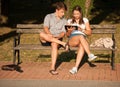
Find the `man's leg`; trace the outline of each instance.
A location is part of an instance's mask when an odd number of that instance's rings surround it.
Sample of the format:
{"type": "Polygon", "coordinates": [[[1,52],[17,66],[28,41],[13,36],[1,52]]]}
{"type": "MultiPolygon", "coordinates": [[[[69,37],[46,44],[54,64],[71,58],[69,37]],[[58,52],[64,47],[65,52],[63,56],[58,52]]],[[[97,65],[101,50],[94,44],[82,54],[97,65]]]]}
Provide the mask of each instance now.
{"type": "Polygon", "coordinates": [[[45,41],[56,43],[60,44],[65,47],[66,43],[55,38],[48,34],[46,34],[43,32],[41,32],[40,35],[40,40],[43,42],[47,42],[45,41]]]}
{"type": "Polygon", "coordinates": [[[51,59],[52,57],[51,61],[52,65],[51,63],[51,71],[52,69],[51,73],[54,74],[58,74],[57,70],[56,72],[55,69],[56,71],[55,67],[57,58],[58,52],[58,44],[56,43],[51,43],[52,48],[51,55],[51,59]]]}

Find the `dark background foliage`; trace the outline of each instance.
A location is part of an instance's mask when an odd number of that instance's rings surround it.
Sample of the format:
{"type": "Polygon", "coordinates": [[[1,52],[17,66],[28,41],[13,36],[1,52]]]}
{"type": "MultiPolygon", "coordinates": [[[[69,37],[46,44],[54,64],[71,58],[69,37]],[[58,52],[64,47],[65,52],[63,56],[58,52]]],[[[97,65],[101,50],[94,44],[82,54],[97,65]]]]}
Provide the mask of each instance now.
{"type": "MultiPolygon", "coordinates": [[[[83,13],[85,9],[84,4],[85,4],[85,0],[75,0],[77,1],[71,0],[1,0],[2,2],[2,9],[1,13],[8,18],[7,23],[9,25],[15,26],[18,23],[43,23],[43,20],[46,14],[53,12],[55,10],[52,8],[52,4],[58,1],[60,1],[65,2],[68,6],[69,4],[68,9],[72,9],[75,5],[81,5],[83,9],[83,13]],[[70,4],[66,3],[69,2],[70,4]]],[[[90,9],[88,17],[89,17],[91,23],[94,24],[98,24],[102,22],[104,20],[111,23],[119,23],[120,21],[120,16],[119,18],[120,12],[120,0],[92,0],[92,1],[91,5],[89,9],[90,9]]],[[[68,14],[72,13],[71,12],[71,10],[69,10],[68,14]]]]}

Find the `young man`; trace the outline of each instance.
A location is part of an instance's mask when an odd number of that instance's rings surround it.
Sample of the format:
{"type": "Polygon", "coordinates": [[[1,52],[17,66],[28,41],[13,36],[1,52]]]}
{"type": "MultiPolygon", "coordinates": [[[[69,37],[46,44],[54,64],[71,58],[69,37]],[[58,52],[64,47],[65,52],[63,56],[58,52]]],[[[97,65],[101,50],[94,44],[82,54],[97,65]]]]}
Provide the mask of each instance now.
{"type": "Polygon", "coordinates": [[[65,30],[64,26],[67,22],[67,21],[64,17],[65,12],[67,9],[66,5],[62,2],[58,2],[54,5],[55,7],[55,12],[47,15],[46,16],[44,20],[44,32],[41,32],[40,35],[40,41],[41,41],[43,45],[50,44],[52,48],[51,53],[52,61],[50,73],[53,75],[57,75],[58,73],[56,70],[55,66],[57,58],[58,52],[58,46],[59,44],[63,46],[63,48],[64,46],[67,51],[68,49],[68,45],[64,42],[61,41],[64,36],[66,31],[65,30]]]}

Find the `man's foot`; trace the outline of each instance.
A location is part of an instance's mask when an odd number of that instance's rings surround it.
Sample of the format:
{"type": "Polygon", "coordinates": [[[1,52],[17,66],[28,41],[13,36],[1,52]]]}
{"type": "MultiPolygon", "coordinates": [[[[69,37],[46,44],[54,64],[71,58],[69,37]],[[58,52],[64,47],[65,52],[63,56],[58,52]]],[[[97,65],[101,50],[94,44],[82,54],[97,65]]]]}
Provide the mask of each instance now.
{"type": "Polygon", "coordinates": [[[41,39],[39,39],[41,43],[46,43],[46,41],[41,39]]]}
{"type": "Polygon", "coordinates": [[[66,51],[68,51],[69,53],[70,49],[70,46],[66,43],[64,47],[66,51]]]}
{"type": "Polygon", "coordinates": [[[68,71],[72,74],[78,73],[77,72],[77,67],[74,67],[70,70],[68,71]]]}
{"type": "Polygon", "coordinates": [[[49,72],[53,75],[58,75],[58,72],[55,70],[50,70],[49,72]]]}
{"type": "Polygon", "coordinates": [[[88,58],[89,56],[88,61],[91,61],[97,58],[98,57],[93,54],[88,55],[88,58]]]}

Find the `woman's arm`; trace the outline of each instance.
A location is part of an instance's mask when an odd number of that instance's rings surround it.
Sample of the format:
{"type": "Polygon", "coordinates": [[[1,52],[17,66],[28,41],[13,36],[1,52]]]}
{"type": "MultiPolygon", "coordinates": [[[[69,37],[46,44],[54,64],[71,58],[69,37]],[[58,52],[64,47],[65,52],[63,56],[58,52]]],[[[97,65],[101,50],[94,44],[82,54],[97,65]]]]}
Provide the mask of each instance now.
{"type": "Polygon", "coordinates": [[[92,30],[91,30],[89,22],[87,22],[86,24],[85,22],[86,29],[83,31],[81,31],[87,35],[91,35],[92,34],[92,30]]]}

